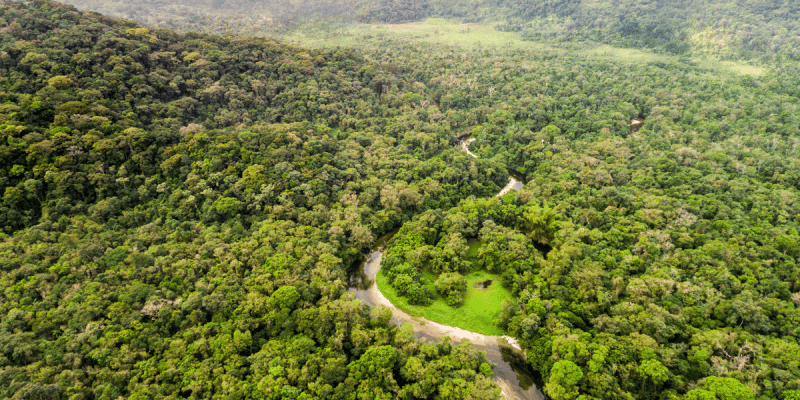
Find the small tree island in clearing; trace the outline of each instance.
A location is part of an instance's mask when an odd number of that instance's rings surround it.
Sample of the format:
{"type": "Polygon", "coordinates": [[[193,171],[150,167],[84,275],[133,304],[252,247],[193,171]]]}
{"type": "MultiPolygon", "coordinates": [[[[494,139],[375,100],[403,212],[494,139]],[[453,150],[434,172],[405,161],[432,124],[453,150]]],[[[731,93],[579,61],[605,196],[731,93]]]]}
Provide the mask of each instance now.
{"type": "Polygon", "coordinates": [[[381,291],[392,303],[408,313],[434,321],[490,335],[503,335],[515,311],[509,301],[513,292],[518,291],[517,277],[535,270],[546,255],[536,248],[547,249],[556,229],[555,213],[551,210],[534,205],[535,200],[523,205],[511,195],[504,199],[479,200],[471,199],[446,212],[430,211],[405,224],[390,242],[377,281],[381,291]]]}

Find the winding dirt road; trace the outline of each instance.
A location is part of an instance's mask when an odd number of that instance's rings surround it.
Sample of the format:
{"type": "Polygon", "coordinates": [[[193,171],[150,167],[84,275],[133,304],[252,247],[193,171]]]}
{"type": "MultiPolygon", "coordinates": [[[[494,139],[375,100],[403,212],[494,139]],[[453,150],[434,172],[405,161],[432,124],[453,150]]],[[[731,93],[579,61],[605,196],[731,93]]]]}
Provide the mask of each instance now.
{"type": "Polygon", "coordinates": [[[363,301],[371,307],[382,305],[392,310],[393,314],[392,321],[397,325],[410,324],[417,338],[429,342],[434,342],[443,337],[450,337],[455,342],[469,341],[480,351],[484,351],[488,359],[497,365],[493,370],[495,380],[501,388],[506,399],[513,400],[543,400],[544,396],[535,385],[524,360],[524,354],[515,339],[507,336],[492,336],[469,331],[464,329],[445,325],[419,317],[413,317],[394,306],[380,291],[375,283],[375,279],[380,268],[383,254],[383,247],[372,250],[365,262],[362,275],[356,279],[358,283],[348,290],[358,298],[363,301]]]}
{"type": "MultiPolygon", "coordinates": [[[[513,190],[519,191],[524,185],[524,183],[519,181],[513,177],[509,177],[509,183],[494,197],[501,197],[513,190]]],[[[465,152],[474,158],[478,158],[478,156],[470,151],[468,147],[476,138],[467,138],[469,139],[463,140],[459,143],[459,147],[465,152]]]]}
{"type": "MultiPolygon", "coordinates": [[[[515,339],[507,336],[492,336],[469,331],[458,327],[449,326],[418,317],[413,317],[394,306],[380,291],[375,282],[377,274],[381,267],[381,262],[384,250],[382,246],[372,250],[365,262],[362,274],[354,279],[355,284],[348,290],[371,307],[382,305],[393,311],[392,321],[397,325],[410,324],[417,338],[433,343],[442,337],[450,337],[455,342],[469,341],[480,351],[484,351],[488,359],[497,365],[493,370],[495,380],[501,388],[503,394],[507,400],[544,400],[544,395],[534,384],[525,360],[525,355],[515,339]]],[[[511,176],[509,182],[495,197],[503,196],[512,190],[519,190],[525,185],[511,176]]],[[[478,158],[467,147],[475,138],[471,138],[459,143],[462,150],[473,157],[478,158]]]]}
{"type": "Polygon", "coordinates": [[[475,138],[469,138],[460,142],[460,146],[464,152],[465,151],[468,154],[475,158],[478,158],[478,156],[471,152],[468,148],[469,144],[475,140],[475,138]]]}

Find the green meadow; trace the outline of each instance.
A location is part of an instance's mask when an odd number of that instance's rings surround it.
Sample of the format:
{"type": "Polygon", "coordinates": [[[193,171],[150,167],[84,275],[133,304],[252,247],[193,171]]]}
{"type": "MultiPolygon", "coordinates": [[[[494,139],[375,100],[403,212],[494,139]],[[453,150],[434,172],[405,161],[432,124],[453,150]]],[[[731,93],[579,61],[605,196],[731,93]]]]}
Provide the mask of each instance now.
{"type": "Polygon", "coordinates": [[[448,45],[467,48],[484,47],[540,48],[545,46],[536,42],[523,41],[517,33],[496,31],[491,25],[472,23],[459,23],[437,18],[430,18],[425,21],[401,24],[353,24],[337,26],[330,29],[318,29],[313,26],[293,30],[282,39],[297,45],[327,48],[340,46],[352,48],[366,46],[372,41],[380,41],[388,39],[400,40],[410,44],[431,43],[448,45]]]}
{"type": "MultiPolygon", "coordinates": [[[[496,324],[496,318],[503,306],[504,301],[511,298],[511,292],[503,286],[500,276],[483,271],[476,271],[466,276],[468,289],[465,298],[464,304],[456,308],[447,305],[441,297],[428,306],[409,305],[407,298],[399,296],[393,287],[389,285],[384,274],[379,272],[376,281],[381,293],[396,307],[412,316],[423,318],[446,325],[453,326],[488,335],[501,335],[505,333],[496,324]],[[475,283],[486,280],[490,278],[493,282],[487,289],[479,289],[474,287],[475,283]]],[[[433,283],[437,277],[427,272],[422,278],[424,283],[431,291],[435,291],[433,283]]]]}
{"type": "MultiPolygon", "coordinates": [[[[566,53],[581,54],[591,59],[601,59],[624,63],[671,62],[681,61],[678,56],[657,53],[644,50],[621,48],[589,41],[569,44],[524,40],[519,33],[497,31],[492,24],[480,23],[461,23],[439,18],[429,18],[423,21],[401,24],[305,24],[281,36],[281,40],[300,46],[323,48],[363,48],[387,40],[394,40],[402,43],[415,44],[426,43],[447,45],[466,49],[483,48],[498,48],[520,50],[544,50],[557,53],[566,53]]],[[[765,67],[751,65],[743,62],[723,61],[701,57],[692,59],[698,67],[726,74],[761,76],[768,71],[765,67]]]]}

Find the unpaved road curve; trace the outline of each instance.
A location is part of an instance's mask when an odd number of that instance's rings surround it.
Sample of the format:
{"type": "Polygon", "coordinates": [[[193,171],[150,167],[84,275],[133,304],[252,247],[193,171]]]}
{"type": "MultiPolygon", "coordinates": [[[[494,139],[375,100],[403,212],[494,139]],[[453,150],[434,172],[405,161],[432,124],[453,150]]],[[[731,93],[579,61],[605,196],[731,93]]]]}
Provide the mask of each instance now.
{"type": "Polygon", "coordinates": [[[383,248],[377,248],[372,251],[365,262],[362,275],[355,280],[359,282],[348,290],[358,298],[363,301],[371,307],[382,305],[392,310],[393,314],[392,321],[399,326],[407,323],[411,325],[417,338],[433,343],[442,337],[449,337],[455,342],[461,342],[468,339],[479,351],[484,351],[488,359],[497,365],[493,370],[495,380],[501,388],[506,399],[513,400],[544,400],[543,394],[533,383],[532,379],[525,367],[515,368],[514,364],[525,364],[519,346],[513,338],[485,335],[460,328],[445,325],[418,317],[413,317],[394,306],[380,291],[375,283],[375,279],[380,268],[383,254],[383,248]]]}
{"type": "Polygon", "coordinates": [[[508,193],[512,190],[516,190],[519,191],[524,185],[524,184],[513,177],[509,177],[509,183],[494,197],[501,197],[508,193]]]}
{"type": "MultiPolygon", "coordinates": [[[[501,337],[481,334],[456,327],[448,326],[419,317],[413,317],[394,306],[380,291],[375,283],[377,274],[380,269],[384,247],[378,247],[371,252],[365,262],[362,274],[354,280],[354,285],[348,290],[371,307],[382,305],[393,311],[392,321],[398,325],[410,324],[417,338],[431,343],[442,337],[450,337],[455,342],[469,341],[480,351],[484,351],[488,359],[497,365],[493,370],[495,380],[501,388],[506,400],[545,400],[543,393],[534,385],[519,345],[514,338],[506,336],[501,337]]],[[[509,182],[495,197],[503,196],[512,190],[519,190],[525,185],[511,176],[509,182]]],[[[474,139],[470,138],[459,144],[463,151],[476,158],[478,157],[467,148],[474,139]]]]}
{"type": "MultiPolygon", "coordinates": [[[[494,197],[501,197],[513,190],[519,191],[524,185],[524,183],[519,181],[513,177],[509,177],[509,183],[494,197]]],[[[470,151],[468,147],[476,138],[469,138],[459,142],[459,147],[465,152],[474,158],[478,158],[478,156],[470,151]]]]}
{"type": "Polygon", "coordinates": [[[460,146],[464,152],[465,151],[468,154],[475,158],[478,158],[478,156],[471,152],[468,148],[469,144],[475,140],[475,138],[469,138],[460,142],[460,146]]]}

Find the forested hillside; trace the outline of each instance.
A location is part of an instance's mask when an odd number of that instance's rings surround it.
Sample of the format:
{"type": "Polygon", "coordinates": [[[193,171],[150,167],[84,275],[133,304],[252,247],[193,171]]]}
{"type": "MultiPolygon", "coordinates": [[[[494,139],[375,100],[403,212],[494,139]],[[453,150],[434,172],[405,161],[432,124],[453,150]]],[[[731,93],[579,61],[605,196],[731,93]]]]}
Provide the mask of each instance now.
{"type": "Polygon", "coordinates": [[[154,30],[48,1],[5,2],[0,9],[0,176],[3,196],[0,217],[0,395],[21,398],[191,397],[338,398],[498,398],[486,358],[469,345],[420,344],[409,331],[392,326],[386,309],[369,309],[346,292],[348,274],[380,235],[401,228],[387,250],[388,272],[412,288],[422,272],[458,273],[481,267],[504,276],[513,297],[496,320],[499,327],[520,341],[531,368],[542,374],[544,392],[554,399],[800,399],[800,133],[798,69],[776,67],[762,77],[722,75],[684,60],[625,63],[558,51],[431,45],[387,37],[357,49],[309,50],[267,40],[154,30]],[[525,189],[491,200],[507,179],[509,168],[526,178],[525,189]],[[464,264],[463,242],[481,240],[480,263],[464,264]],[[465,134],[471,136],[474,159],[454,146],[465,134]],[[630,127],[633,117],[644,121],[641,127],[630,127]]]}
{"type": "Polygon", "coordinates": [[[387,322],[391,314],[369,308],[347,296],[347,269],[378,236],[422,209],[451,206],[469,194],[491,195],[506,178],[503,167],[488,160],[473,160],[450,146],[449,126],[412,103],[414,86],[349,54],[298,49],[268,41],[155,31],[48,1],[3,4],[0,8],[0,185],[3,189],[0,244],[0,398],[232,397],[285,398],[385,398],[423,396],[496,398],[500,389],[479,371],[486,360],[467,346],[423,345],[387,322]],[[379,75],[395,83],[384,91],[379,75]]]}
{"type": "MultiPolygon", "coordinates": [[[[545,376],[545,392],[555,399],[573,399],[585,394],[597,398],[733,398],[794,399],[800,386],[798,337],[800,329],[799,245],[800,143],[795,70],[778,70],[762,78],[721,76],[687,64],[655,62],[637,65],[536,52],[438,49],[418,56],[413,46],[398,56],[402,42],[390,42],[368,54],[371,59],[392,58],[411,71],[429,71],[431,95],[451,122],[471,126],[474,153],[500,160],[531,179],[519,197],[507,206],[465,202],[446,213],[427,212],[399,232],[394,246],[403,246],[399,253],[431,261],[411,263],[416,268],[463,271],[464,249],[452,244],[475,238],[483,240],[484,268],[516,278],[513,288],[515,300],[501,316],[500,324],[524,344],[531,365],[545,376]],[[627,125],[633,117],[646,119],[638,132],[627,125]],[[531,252],[552,246],[541,259],[531,252]]],[[[412,278],[416,272],[401,266],[408,258],[392,262],[412,278]]]]}
{"type": "MultiPolygon", "coordinates": [[[[505,1],[502,8],[506,22],[500,29],[521,30],[525,36],[538,39],[550,37],[568,41],[586,39],[622,47],[645,48],[667,53],[700,56],[706,55],[721,59],[739,59],[769,62],[789,60],[800,62],[800,4],[790,1],[740,1],[720,0],[690,1],[683,0],[665,1],[624,0],[620,1],[573,1],[565,0],[539,1],[505,1]]],[[[442,2],[444,10],[452,9],[448,2],[442,2]]],[[[497,9],[487,4],[487,8],[497,9]]]]}

